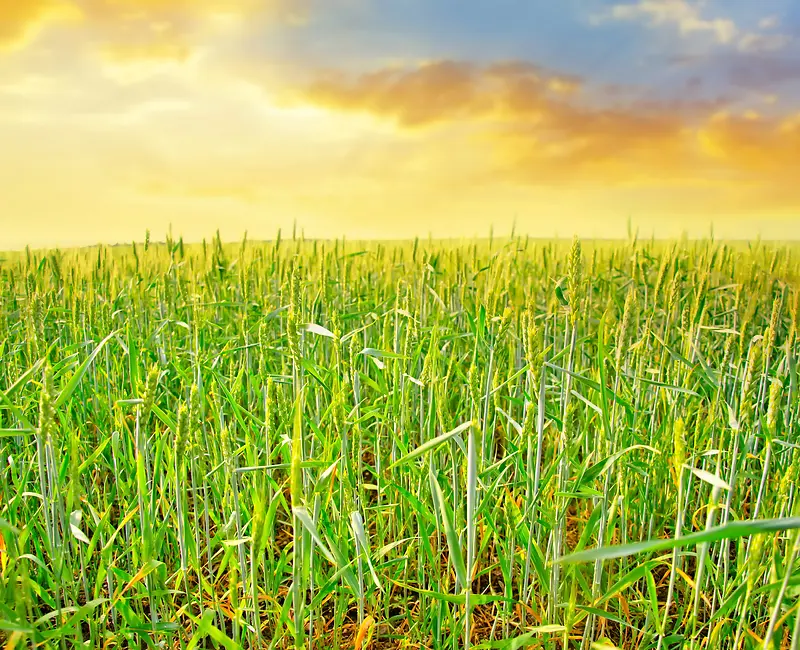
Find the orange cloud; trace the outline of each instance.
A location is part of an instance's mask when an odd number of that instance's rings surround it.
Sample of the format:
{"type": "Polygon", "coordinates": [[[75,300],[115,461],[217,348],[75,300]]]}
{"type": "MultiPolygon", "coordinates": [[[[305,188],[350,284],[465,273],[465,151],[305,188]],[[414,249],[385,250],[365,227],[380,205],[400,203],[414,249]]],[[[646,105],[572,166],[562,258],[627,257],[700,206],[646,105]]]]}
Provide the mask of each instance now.
{"type": "Polygon", "coordinates": [[[37,22],[46,11],[50,3],[46,0],[33,0],[21,3],[14,0],[0,0],[0,43],[7,42],[13,42],[23,37],[31,24],[37,22]]]}
{"type": "Polygon", "coordinates": [[[450,61],[441,61],[422,65],[412,69],[385,69],[363,75],[355,79],[336,73],[328,73],[298,93],[303,100],[340,110],[364,111],[392,119],[407,128],[464,118],[492,117],[504,112],[536,112],[558,95],[575,93],[579,90],[581,82],[579,78],[549,73],[533,65],[522,62],[510,62],[481,67],[469,63],[450,61]]]}
{"type": "Polygon", "coordinates": [[[462,155],[485,156],[495,180],[535,186],[552,185],[594,186],[608,184],[633,187],[681,185],[699,187],[733,188],[732,196],[742,196],[745,190],[767,202],[800,203],[800,192],[787,170],[795,168],[796,152],[800,150],[800,129],[796,119],[769,117],[743,110],[735,117],[720,113],[722,102],[613,101],[613,97],[599,93],[579,79],[570,79],[567,93],[565,77],[522,62],[480,66],[445,60],[408,69],[383,69],[356,77],[327,72],[298,92],[295,98],[336,111],[363,112],[393,122],[403,130],[471,125],[461,140],[462,155]]]}
{"type": "Polygon", "coordinates": [[[0,48],[16,46],[23,42],[47,20],[55,18],[74,18],[80,13],[74,4],[57,0],[0,0],[0,48]]]}

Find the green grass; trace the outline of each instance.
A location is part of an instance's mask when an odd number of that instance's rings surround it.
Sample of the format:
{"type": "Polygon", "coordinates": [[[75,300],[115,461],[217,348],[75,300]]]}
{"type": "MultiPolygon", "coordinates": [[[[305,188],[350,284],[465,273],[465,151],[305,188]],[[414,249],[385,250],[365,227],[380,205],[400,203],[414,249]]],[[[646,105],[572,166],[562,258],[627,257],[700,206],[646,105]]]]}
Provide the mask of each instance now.
{"type": "Polygon", "coordinates": [[[7,648],[582,648],[800,648],[800,531],[797,339],[800,262],[792,246],[703,242],[546,243],[518,237],[496,241],[385,243],[282,241],[184,246],[183,242],[4,254],[0,269],[0,639],[7,648]]]}

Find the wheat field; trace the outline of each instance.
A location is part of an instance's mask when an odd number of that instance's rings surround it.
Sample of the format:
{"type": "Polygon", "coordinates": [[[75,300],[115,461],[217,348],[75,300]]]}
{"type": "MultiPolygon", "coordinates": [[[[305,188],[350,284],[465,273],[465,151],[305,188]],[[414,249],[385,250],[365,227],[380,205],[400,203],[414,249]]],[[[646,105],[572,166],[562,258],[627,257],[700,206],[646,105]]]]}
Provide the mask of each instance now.
{"type": "Polygon", "coordinates": [[[617,648],[799,648],[798,350],[799,258],[792,246],[704,241],[543,242],[522,237],[472,241],[356,242],[291,239],[223,244],[218,236],[200,245],[173,239],[112,247],[6,253],[0,263],[0,638],[7,648],[356,648],[522,648],[602,650],[617,648]]]}

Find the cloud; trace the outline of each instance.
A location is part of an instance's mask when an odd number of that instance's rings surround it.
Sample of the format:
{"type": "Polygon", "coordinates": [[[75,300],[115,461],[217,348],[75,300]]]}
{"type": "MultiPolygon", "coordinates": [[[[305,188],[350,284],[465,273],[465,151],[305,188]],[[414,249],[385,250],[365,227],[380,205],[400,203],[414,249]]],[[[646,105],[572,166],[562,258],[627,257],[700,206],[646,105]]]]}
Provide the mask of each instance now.
{"type": "MultiPolygon", "coordinates": [[[[316,68],[314,34],[283,29],[276,24],[312,18],[319,2],[203,0],[81,0],[80,21],[40,47],[0,62],[0,143],[0,156],[21,216],[44,214],[59,224],[64,212],[89,215],[104,227],[104,214],[124,212],[140,234],[142,214],[168,222],[176,212],[189,221],[202,211],[212,224],[239,214],[256,224],[267,215],[320,215],[331,220],[329,234],[339,234],[349,218],[374,225],[378,213],[404,236],[452,218],[460,230],[468,213],[482,229],[487,217],[529,209],[543,215],[561,205],[570,217],[589,211],[592,220],[636,210],[660,211],[674,222],[687,215],[790,210],[800,207],[800,187],[791,176],[800,143],[800,117],[784,107],[798,105],[789,83],[800,79],[800,65],[788,56],[765,53],[780,27],[771,24],[760,32],[720,26],[705,4],[650,2],[645,13],[615,18],[662,26],[670,32],[692,34],[721,45],[705,56],[682,60],[683,70],[664,65],[638,77],[633,67],[617,69],[610,65],[582,76],[522,60],[481,63],[469,59],[420,61],[411,55],[383,64],[384,41],[376,39],[366,69],[358,66],[363,49],[330,59],[331,70],[316,68]],[[85,161],[69,179],[57,167],[65,158],[85,161]],[[57,175],[61,182],[52,195],[42,195],[41,185],[57,175]],[[674,7],[659,14],[656,5],[674,7]]],[[[23,42],[54,16],[50,0],[19,0],[3,18],[0,39],[23,42]]]]}
{"type": "Polygon", "coordinates": [[[639,186],[726,187],[734,184],[771,191],[800,203],[800,190],[787,177],[800,146],[800,129],[796,119],[761,116],[752,109],[726,114],[724,101],[619,100],[616,96],[604,96],[583,80],[573,79],[576,90],[568,94],[552,90],[552,80],[563,76],[523,62],[515,62],[481,66],[464,62],[442,61],[411,68],[381,69],[355,77],[328,72],[296,93],[294,101],[303,101],[335,111],[365,113],[391,122],[408,134],[459,130],[459,156],[475,156],[486,160],[486,178],[530,186],[639,186]]]}
{"type": "Polygon", "coordinates": [[[308,102],[342,110],[357,110],[394,118],[404,126],[418,126],[434,122],[444,116],[447,120],[470,115],[488,108],[488,99],[480,94],[476,84],[475,68],[470,64],[446,61],[422,66],[411,71],[388,69],[366,74],[353,80],[338,74],[326,75],[301,92],[308,102]]]}
{"type": "Polygon", "coordinates": [[[732,83],[743,88],[767,91],[787,83],[800,80],[800,60],[785,57],[767,56],[742,56],[726,58],[722,63],[732,83]]]}
{"type": "Polygon", "coordinates": [[[180,31],[171,22],[153,22],[132,33],[125,29],[115,40],[100,47],[99,53],[104,60],[117,64],[127,64],[141,62],[151,62],[170,61],[180,63],[186,62],[195,48],[180,31]]]}
{"type": "Polygon", "coordinates": [[[716,53],[672,56],[666,58],[666,63],[670,66],[691,70],[693,75],[706,76],[710,78],[720,78],[735,88],[759,92],[764,95],[774,95],[784,85],[800,80],[800,58],[772,53],[741,52],[739,49],[716,53]]]}
{"type": "MultiPolygon", "coordinates": [[[[591,99],[598,94],[579,77],[561,74],[526,62],[516,61],[479,65],[466,62],[444,60],[411,67],[378,69],[355,77],[338,72],[321,72],[317,79],[292,92],[292,101],[309,103],[336,110],[366,113],[393,121],[401,127],[414,128],[465,120],[501,123],[513,123],[521,120],[553,134],[568,131],[631,129],[659,130],[680,127],[686,117],[718,109],[718,102],[687,101],[659,102],[639,99],[627,107],[621,106],[592,107],[591,99]]],[[[624,95],[624,88],[601,99],[607,100],[624,95]]]]}
{"type": "Polygon", "coordinates": [[[46,0],[32,0],[28,2],[18,2],[14,0],[0,0],[0,43],[13,43],[23,38],[31,25],[39,21],[48,8],[50,3],[46,0]]]}
{"type": "Polygon", "coordinates": [[[691,4],[685,0],[641,0],[633,4],[616,4],[611,7],[607,15],[610,19],[633,21],[642,20],[651,26],[672,25],[677,26],[681,34],[687,35],[694,33],[710,33],[719,43],[729,43],[736,37],[739,31],[734,21],[726,18],[703,18],[698,6],[691,4]]]}
{"type": "Polygon", "coordinates": [[[737,44],[738,49],[743,52],[767,52],[776,51],[782,49],[791,42],[791,37],[784,34],[763,34],[750,32],[742,35],[737,44]]]}
{"type": "MultiPolygon", "coordinates": [[[[651,27],[670,26],[676,27],[683,36],[706,33],[712,36],[715,42],[724,45],[735,45],[741,52],[767,52],[782,49],[793,40],[789,35],[777,33],[762,33],[744,29],[731,19],[723,17],[705,17],[701,11],[704,3],[691,3],[687,0],[639,0],[635,3],[615,4],[606,12],[594,18],[600,23],[607,20],[630,21],[641,21],[651,27]]],[[[758,26],[760,30],[769,30],[778,26],[779,22],[777,16],[768,16],[759,21],[758,26]]]]}
{"type": "Polygon", "coordinates": [[[0,50],[11,47],[16,47],[23,43],[45,23],[51,20],[74,20],[80,16],[78,8],[70,2],[58,0],[0,0],[0,50]]]}
{"type": "Polygon", "coordinates": [[[469,119],[497,116],[506,113],[537,113],[559,97],[579,93],[582,82],[580,78],[551,72],[524,62],[505,62],[484,66],[455,61],[437,61],[410,68],[385,68],[353,78],[336,72],[325,74],[295,93],[295,99],[336,109],[365,112],[389,118],[406,127],[421,127],[444,120],[469,119]]]}
{"type": "Polygon", "coordinates": [[[307,20],[311,0],[85,0],[86,29],[93,35],[96,49],[105,60],[118,64],[128,64],[140,61],[150,62],[158,60],[184,62],[199,48],[218,42],[225,29],[233,25],[263,25],[274,22],[296,24],[307,20]]]}
{"type": "Polygon", "coordinates": [[[779,20],[777,16],[769,16],[762,18],[759,22],[759,29],[770,29],[775,27],[779,25],[779,20]]]}

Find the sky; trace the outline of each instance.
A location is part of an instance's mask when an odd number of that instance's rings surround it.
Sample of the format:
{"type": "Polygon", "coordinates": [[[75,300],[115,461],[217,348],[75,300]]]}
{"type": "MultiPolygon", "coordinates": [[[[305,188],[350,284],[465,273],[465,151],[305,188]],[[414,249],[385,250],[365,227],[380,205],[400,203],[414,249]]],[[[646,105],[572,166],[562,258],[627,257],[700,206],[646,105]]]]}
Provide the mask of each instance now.
{"type": "Polygon", "coordinates": [[[420,236],[464,238],[515,231],[537,237],[624,237],[630,223],[641,236],[800,239],[800,0],[97,0],[0,0],[0,249],[141,241],[149,228],[156,240],[169,230],[191,242],[211,237],[218,228],[225,239],[263,239],[296,226],[306,237],[401,238],[420,236]]]}

